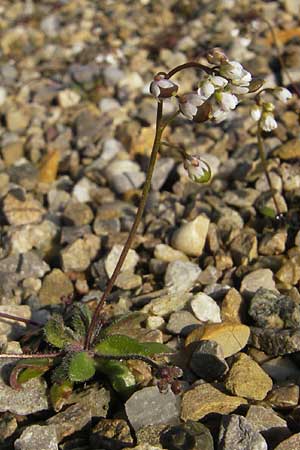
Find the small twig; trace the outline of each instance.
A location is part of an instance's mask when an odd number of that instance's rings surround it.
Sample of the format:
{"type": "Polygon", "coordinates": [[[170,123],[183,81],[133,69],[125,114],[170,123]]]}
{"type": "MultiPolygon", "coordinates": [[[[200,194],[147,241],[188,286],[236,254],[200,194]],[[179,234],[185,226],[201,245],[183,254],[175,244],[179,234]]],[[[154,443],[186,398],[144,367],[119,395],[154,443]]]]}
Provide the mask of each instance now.
{"type": "Polygon", "coordinates": [[[55,358],[63,354],[63,352],[56,352],[52,353],[47,353],[43,354],[37,353],[39,354],[34,354],[30,353],[30,354],[23,353],[19,354],[13,353],[9,354],[9,353],[4,354],[0,354],[0,359],[40,359],[55,358]]]}

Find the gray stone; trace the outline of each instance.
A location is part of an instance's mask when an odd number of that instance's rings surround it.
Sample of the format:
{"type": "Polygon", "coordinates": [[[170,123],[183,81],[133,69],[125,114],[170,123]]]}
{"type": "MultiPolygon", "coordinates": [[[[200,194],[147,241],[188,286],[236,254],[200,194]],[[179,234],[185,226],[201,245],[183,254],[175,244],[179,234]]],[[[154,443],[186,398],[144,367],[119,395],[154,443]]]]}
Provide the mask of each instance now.
{"type": "Polygon", "coordinates": [[[197,264],[192,263],[188,261],[187,262],[183,261],[176,260],[169,263],[166,271],[165,278],[165,286],[173,292],[177,292],[177,293],[189,291],[194,285],[198,277],[201,272],[201,270],[197,264]]]}
{"type": "Polygon", "coordinates": [[[210,340],[211,341],[205,340],[196,344],[196,347],[191,357],[190,364],[190,368],[201,378],[207,381],[211,381],[216,380],[226,373],[228,370],[228,365],[224,358],[224,355],[222,349],[218,343],[214,341],[210,340]]]}
{"type": "Polygon", "coordinates": [[[154,171],[153,176],[151,182],[152,189],[156,190],[160,190],[160,189],[168,178],[169,174],[174,166],[175,163],[173,158],[160,158],[157,162],[154,171]]]}
{"type": "Polygon", "coordinates": [[[274,450],[298,450],[300,447],[300,433],[296,433],[298,434],[295,434],[281,442],[274,450]]]}
{"type": "Polygon", "coordinates": [[[120,194],[132,189],[137,189],[142,185],[145,180],[145,176],[144,172],[141,172],[139,165],[133,161],[124,159],[126,160],[115,160],[108,165],[105,170],[105,174],[108,181],[116,192],[120,194]]]}
{"type": "MultiPolygon", "coordinates": [[[[107,256],[105,260],[105,271],[110,278],[118,262],[120,256],[123,249],[123,245],[114,245],[111,250],[107,256]]],[[[121,271],[129,271],[133,272],[139,260],[139,257],[136,251],[132,249],[130,249],[126,257],[123,265],[121,271]]]]}
{"type": "Polygon", "coordinates": [[[264,351],[267,355],[278,356],[283,355],[300,351],[300,328],[292,329],[286,329],[282,330],[270,329],[255,327],[251,327],[251,333],[249,341],[249,345],[251,345],[258,349],[264,351]]]}
{"type": "Polygon", "coordinates": [[[290,381],[300,382],[300,370],[298,366],[287,356],[280,356],[275,358],[269,359],[262,363],[262,367],[266,373],[267,373],[271,376],[273,380],[279,383],[290,381]]]}
{"type": "Polygon", "coordinates": [[[171,243],[173,247],[189,256],[199,257],[202,253],[205,245],[209,225],[210,221],[205,215],[200,215],[193,220],[187,223],[183,223],[172,235],[171,243]]]}
{"type": "Polygon", "coordinates": [[[300,307],[294,300],[287,296],[279,294],[271,290],[260,287],[251,300],[248,312],[255,322],[255,326],[262,327],[275,328],[279,329],[286,328],[296,328],[300,326],[300,307]]]}
{"type": "Polygon", "coordinates": [[[96,385],[92,385],[85,389],[81,387],[76,391],[75,390],[67,400],[66,398],[66,403],[69,404],[78,403],[82,405],[88,405],[91,410],[91,417],[106,417],[109,408],[110,400],[111,396],[109,390],[101,388],[96,385]]]}
{"type": "Polygon", "coordinates": [[[134,393],[127,401],[125,405],[126,412],[129,422],[136,431],[144,426],[152,424],[154,425],[163,423],[170,424],[178,422],[179,412],[179,397],[176,397],[170,390],[166,393],[160,393],[157,387],[147,387],[134,393]]]}
{"type": "Polygon", "coordinates": [[[91,254],[90,249],[86,242],[82,239],[78,239],[74,242],[61,251],[60,256],[61,254],[62,265],[64,272],[72,271],[81,272],[86,270],[89,266],[91,262],[91,254]]]}
{"type": "Polygon", "coordinates": [[[11,255],[4,259],[0,260],[0,272],[4,273],[13,274],[20,281],[26,278],[32,277],[33,278],[41,278],[45,273],[49,271],[49,265],[40,258],[36,252],[33,251],[22,254],[11,255]]]}
{"type": "Polygon", "coordinates": [[[81,226],[88,225],[93,219],[93,212],[91,208],[87,204],[73,200],[69,202],[63,213],[63,217],[66,224],[69,225],[81,226]]]}
{"type": "Polygon", "coordinates": [[[55,430],[58,442],[59,442],[66,437],[71,435],[77,431],[79,431],[88,424],[90,423],[92,417],[91,414],[91,407],[87,404],[81,404],[77,403],[68,407],[63,411],[58,413],[46,421],[47,425],[55,428],[55,430]]]}
{"type": "Polygon", "coordinates": [[[172,313],[167,324],[166,329],[169,333],[177,335],[179,334],[185,336],[190,333],[193,329],[202,323],[196,319],[189,311],[182,310],[177,312],[172,313]]]}
{"type": "Polygon", "coordinates": [[[241,293],[248,297],[254,295],[259,288],[263,287],[267,289],[276,291],[276,287],[275,282],[273,278],[273,272],[269,269],[258,269],[251,272],[244,277],[241,284],[241,290],[240,288],[241,293]]]}
{"type": "Polygon", "coordinates": [[[234,415],[223,416],[222,419],[219,433],[219,437],[218,450],[267,450],[268,448],[267,444],[265,440],[261,434],[254,429],[250,423],[244,417],[233,414],[234,415]]]}
{"type": "Polygon", "coordinates": [[[245,265],[252,261],[253,259],[257,258],[257,242],[256,231],[251,228],[244,228],[233,240],[230,244],[230,249],[232,257],[234,261],[237,266],[241,265],[245,265]]]}
{"type": "Polygon", "coordinates": [[[56,434],[55,426],[49,426],[31,425],[24,430],[21,435],[20,438],[15,441],[14,446],[15,450],[58,450],[58,442],[56,434]]]}
{"type": "Polygon", "coordinates": [[[58,269],[53,269],[43,280],[41,288],[39,292],[39,298],[42,305],[56,304],[60,304],[62,300],[62,296],[68,297],[73,295],[74,290],[73,285],[69,278],[62,271],[58,269]]]}

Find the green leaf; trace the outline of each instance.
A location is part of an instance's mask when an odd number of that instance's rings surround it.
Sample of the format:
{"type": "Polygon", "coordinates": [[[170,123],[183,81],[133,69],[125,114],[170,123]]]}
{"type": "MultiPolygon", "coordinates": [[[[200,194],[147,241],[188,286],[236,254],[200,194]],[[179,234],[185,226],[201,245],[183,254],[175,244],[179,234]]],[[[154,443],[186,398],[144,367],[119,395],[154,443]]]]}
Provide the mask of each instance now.
{"type": "Polygon", "coordinates": [[[128,355],[136,355],[149,356],[157,354],[165,353],[169,353],[173,352],[170,348],[163,344],[153,342],[149,342],[141,343],[134,339],[127,336],[119,335],[112,335],[107,337],[100,342],[95,346],[95,351],[100,355],[110,355],[122,357],[128,355]]]}
{"type": "Polygon", "coordinates": [[[71,325],[74,330],[79,336],[84,337],[85,337],[89,326],[91,321],[91,314],[90,310],[87,305],[80,303],[75,303],[74,306],[72,313],[71,321],[71,325]]]}
{"type": "Polygon", "coordinates": [[[44,373],[48,371],[53,363],[52,359],[46,358],[41,359],[24,359],[19,361],[15,366],[12,371],[10,375],[9,381],[11,386],[15,389],[20,389],[22,384],[34,378],[39,377],[44,373]]]}
{"type": "Polygon", "coordinates": [[[87,352],[77,352],[73,354],[70,360],[69,369],[68,371],[69,375],[69,380],[75,382],[80,382],[85,381],[89,379],[94,375],[95,371],[95,362],[93,358],[89,356],[87,352]]]}
{"type": "Polygon", "coordinates": [[[44,328],[45,335],[47,342],[54,346],[58,348],[62,348],[71,343],[75,338],[72,332],[72,330],[67,327],[65,327],[62,316],[55,314],[49,319],[44,328]]]}
{"type": "Polygon", "coordinates": [[[141,322],[145,321],[147,317],[147,314],[139,312],[134,312],[123,315],[117,319],[111,324],[107,327],[101,330],[100,337],[103,338],[107,336],[116,334],[121,335],[127,335],[127,332],[132,332],[133,329],[137,329],[141,328],[141,322]]]}
{"type": "Polygon", "coordinates": [[[97,359],[97,370],[104,374],[108,377],[111,384],[114,390],[119,393],[123,395],[127,395],[132,393],[136,385],[136,381],[134,376],[126,365],[118,361],[113,360],[109,360],[97,359]]]}
{"type": "Polygon", "coordinates": [[[52,404],[54,410],[57,412],[61,410],[65,403],[65,400],[71,395],[73,388],[73,383],[67,380],[60,384],[55,383],[51,386],[50,393],[51,404],[52,404]]]}
{"type": "Polygon", "coordinates": [[[260,209],[261,214],[267,217],[274,219],[276,218],[276,213],[272,208],[265,206],[260,209]]]}

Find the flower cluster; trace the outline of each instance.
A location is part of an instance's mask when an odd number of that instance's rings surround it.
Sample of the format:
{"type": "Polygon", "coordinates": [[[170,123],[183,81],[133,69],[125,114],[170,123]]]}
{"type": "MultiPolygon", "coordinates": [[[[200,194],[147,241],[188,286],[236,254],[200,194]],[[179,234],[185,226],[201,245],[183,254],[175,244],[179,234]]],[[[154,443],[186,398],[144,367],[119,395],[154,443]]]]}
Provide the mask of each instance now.
{"type": "MultiPolygon", "coordinates": [[[[254,121],[258,122],[262,130],[269,132],[277,128],[277,123],[274,116],[275,105],[271,102],[262,102],[258,96],[258,102],[252,107],[251,112],[251,116],[254,121]]],[[[285,103],[292,98],[291,92],[285,88],[281,87],[279,88],[271,89],[267,89],[261,92],[262,93],[266,92],[271,94],[274,98],[284,103],[285,103]]]]}

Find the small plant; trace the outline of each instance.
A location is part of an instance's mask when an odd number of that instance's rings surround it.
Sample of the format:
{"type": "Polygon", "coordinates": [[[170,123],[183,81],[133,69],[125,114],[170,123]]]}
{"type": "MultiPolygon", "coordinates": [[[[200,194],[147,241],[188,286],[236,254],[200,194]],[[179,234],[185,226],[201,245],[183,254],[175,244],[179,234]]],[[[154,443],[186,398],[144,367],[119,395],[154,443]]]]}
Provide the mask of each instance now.
{"type": "MultiPolygon", "coordinates": [[[[163,142],[162,137],[165,129],[181,114],[191,121],[199,123],[210,121],[217,123],[223,122],[245,97],[254,93],[254,105],[250,113],[257,124],[257,133],[259,153],[273,197],[277,214],[280,214],[268,172],[263,148],[262,131],[271,132],[277,125],[274,115],[274,104],[264,99],[267,95],[285,102],[292,96],[286,88],[262,89],[263,81],[254,79],[250,73],[238,62],[229,60],[222,50],[214,49],[207,53],[207,66],[196,62],[189,62],[176,67],[168,72],[159,72],[154,78],[150,86],[150,91],[157,101],[156,130],[148,169],[140,203],[130,232],[114,271],[93,314],[86,305],[76,303],[67,308],[64,315],[54,314],[42,330],[36,334],[38,354],[25,354],[21,355],[1,354],[1,358],[16,358],[18,361],[11,374],[10,382],[13,387],[19,388],[20,384],[34,377],[42,375],[49,371],[52,386],[50,393],[55,409],[59,409],[62,399],[72,391],[74,383],[84,382],[92,378],[97,370],[106,375],[116,391],[127,394],[135,388],[136,382],[132,373],[124,361],[128,360],[139,359],[150,365],[158,381],[159,389],[164,390],[170,385],[174,392],[179,392],[180,388],[178,380],[182,374],[181,369],[154,361],[153,357],[169,355],[172,351],[165,345],[157,343],[141,342],[121,332],[124,321],[134,322],[144,320],[138,312],[120,319],[113,324],[104,328],[100,315],[130,248],[144,210],[158,153],[163,142]],[[196,91],[179,94],[179,85],[172,79],[177,73],[188,69],[195,69],[201,73],[196,91]],[[175,113],[168,117],[164,117],[163,108],[165,99],[172,99],[176,104],[175,113]]],[[[208,164],[198,156],[189,154],[184,148],[176,147],[181,157],[189,178],[196,183],[206,183],[212,178],[211,170],[208,164]]]]}

